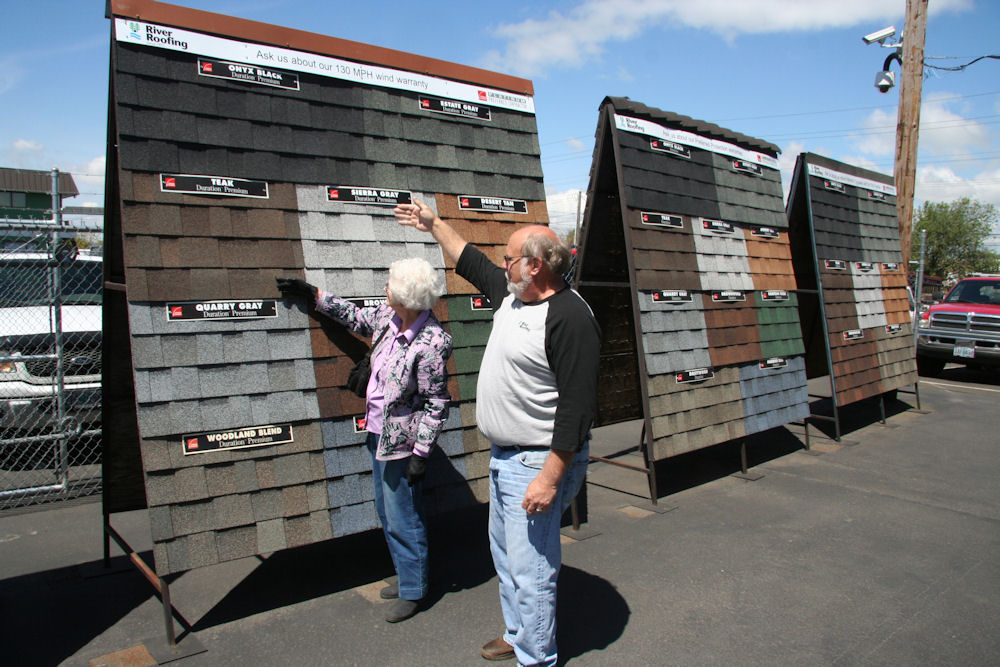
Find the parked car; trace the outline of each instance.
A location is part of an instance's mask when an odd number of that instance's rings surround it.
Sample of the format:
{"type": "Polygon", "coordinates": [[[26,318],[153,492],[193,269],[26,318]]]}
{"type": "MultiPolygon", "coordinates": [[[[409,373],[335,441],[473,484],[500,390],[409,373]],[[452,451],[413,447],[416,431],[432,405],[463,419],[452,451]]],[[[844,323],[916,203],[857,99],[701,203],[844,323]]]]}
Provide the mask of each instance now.
{"type": "Polygon", "coordinates": [[[940,303],[932,305],[920,315],[918,323],[917,356],[918,370],[921,375],[936,376],[948,362],[965,364],[969,366],[996,368],[1000,367],[1000,276],[975,276],[960,280],[940,303]]]}
{"type": "Polygon", "coordinates": [[[30,247],[27,252],[0,252],[0,440],[9,441],[32,436],[71,432],[99,423],[101,403],[102,279],[102,257],[62,251],[56,261],[47,253],[30,247]],[[57,410],[57,363],[54,355],[58,314],[61,319],[64,389],[62,396],[65,416],[60,420],[57,410]],[[54,306],[55,273],[58,277],[60,308],[54,306]]]}

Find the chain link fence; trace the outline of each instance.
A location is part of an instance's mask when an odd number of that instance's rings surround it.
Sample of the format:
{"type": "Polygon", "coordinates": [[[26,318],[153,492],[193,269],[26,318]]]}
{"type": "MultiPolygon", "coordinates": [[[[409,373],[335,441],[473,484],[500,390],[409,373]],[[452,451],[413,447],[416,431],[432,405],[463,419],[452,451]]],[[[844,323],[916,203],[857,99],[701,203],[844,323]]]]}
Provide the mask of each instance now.
{"type": "Polygon", "coordinates": [[[101,428],[102,257],[80,248],[80,238],[93,235],[94,227],[0,220],[0,510],[99,493],[101,489],[101,428]]]}

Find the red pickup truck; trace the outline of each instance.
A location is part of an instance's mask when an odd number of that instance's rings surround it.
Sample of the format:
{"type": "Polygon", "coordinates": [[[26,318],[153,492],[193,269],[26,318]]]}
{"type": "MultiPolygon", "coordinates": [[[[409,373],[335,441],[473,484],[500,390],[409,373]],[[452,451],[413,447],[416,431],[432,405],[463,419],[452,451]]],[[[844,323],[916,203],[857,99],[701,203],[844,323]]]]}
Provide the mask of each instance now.
{"type": "Polygon", "coordinates": [[[932,306],[920,315],[918,323],[917,356],[918,370],[921,375],[936,376],[947,362],[959,363],[974,367],[1000,368],[1000,276],[978,276],[966,278],[958,282],[941,302],[932,306]]]}

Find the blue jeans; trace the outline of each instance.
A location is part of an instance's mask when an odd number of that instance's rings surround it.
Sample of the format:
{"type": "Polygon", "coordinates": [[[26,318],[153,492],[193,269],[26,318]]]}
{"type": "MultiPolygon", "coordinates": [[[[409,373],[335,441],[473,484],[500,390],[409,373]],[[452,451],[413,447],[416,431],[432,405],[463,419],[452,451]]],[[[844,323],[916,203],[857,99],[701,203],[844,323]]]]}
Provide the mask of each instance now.
{"type": "Polygon", "coordinates": [[[528,515],[521,505],[529,483],[537,476],[549,454],[549,450],[505,450],[493,445],[491,453],[489,532],[491,551],[498,576],[501,606],[506,628],[503,639],[513,646],[520,665],[555,665],[557,660],[556,635],[556,586],[561,563],[560,519],[584,480],[589,454],[589,441],[574,458],[561,483],[552,506],[547,512],[528,515]]]}
{"type": "Polygon", "coordinates": [[[426,521],[422,501],[422,483],[410,486],[405,475],[408,464],[408,458],[386,461],[377,460],[374,453],[380,436],[369,432],[366,444],[372,455],[375,505],[398,578],[399,598],[418,601],[428,593],[428,547],[426,521]]]}

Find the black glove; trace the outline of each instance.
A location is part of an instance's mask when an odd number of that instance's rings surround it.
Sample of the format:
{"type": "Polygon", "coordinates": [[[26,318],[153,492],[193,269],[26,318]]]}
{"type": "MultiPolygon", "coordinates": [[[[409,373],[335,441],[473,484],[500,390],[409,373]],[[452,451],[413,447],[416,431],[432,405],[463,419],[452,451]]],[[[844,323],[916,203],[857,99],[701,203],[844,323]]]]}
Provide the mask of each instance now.
{"type": "Polygon", "coordinates": [[[412,486],[421,481],[425,477],[426,459],[415,454],[409,457],[406,473],[407,482],[412,486]]]}
{"type": "Polygon", "coordinates": [[[315,300],[318,292],[318,288],[303,280],[296,278],[292,278],[276,277],[277,286],[280,291],[287,296],[291,295],[300,294],[306,295],[315,300]]]}

